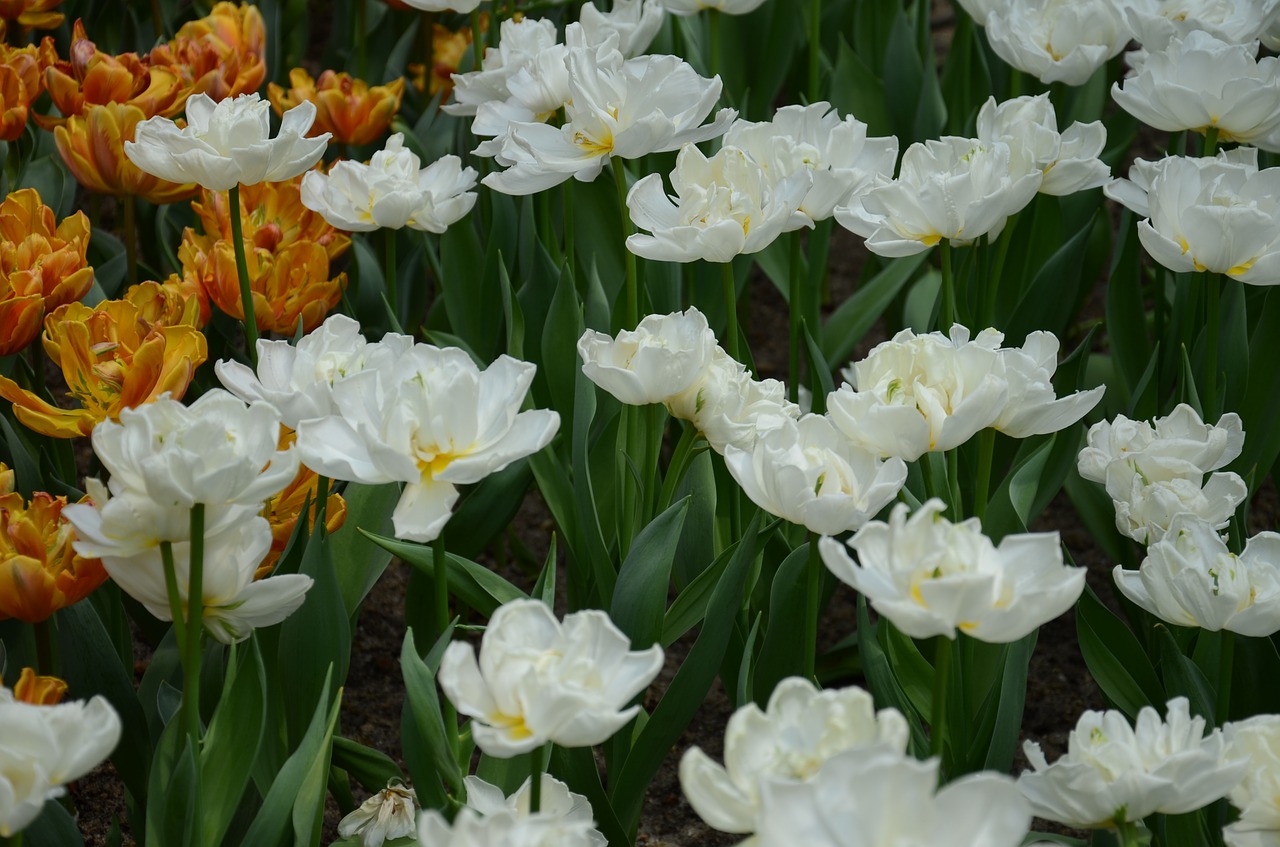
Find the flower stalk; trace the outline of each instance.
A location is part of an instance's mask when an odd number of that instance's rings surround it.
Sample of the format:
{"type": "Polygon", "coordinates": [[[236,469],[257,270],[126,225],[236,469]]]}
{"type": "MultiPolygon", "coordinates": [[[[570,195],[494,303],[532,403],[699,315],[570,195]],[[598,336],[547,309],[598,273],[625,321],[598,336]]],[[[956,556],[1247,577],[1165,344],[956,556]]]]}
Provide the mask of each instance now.
{"type": "Polygon", "coordinates": [[[943,238],[939,245],[941,256],[941,308],[937,327],[943,332],[947,332],[955,321],[954,288],[950,240],[943,238]]]}
{"type": "Polygon", "coordinates": [[[727,317],[725,348],[726,352],[733,358],[740,361],[739,342],[736,281],[732,262],[723,262],[721,266],[722,285],[727,317]]]}
{"type": "Polygon", "coordinates": [[[953,647],[952,640],[945,635],[940,635],[935,638],[934,673],[930,725],[930,757],[942,757],[945,737],[946,708],[953,647]]]}
{"type": "Polygon", "coordinates": [[[385,288],[389,309],[394,318],[399,312],[399,300],[397,288],[397,271],[396,248],[397,229],[384,228],[384,274],[385,288]]]}
{"type": "MultiPolygon", "coordinates": [[[[629,249],[624,249],[623,253],[625,265],[626,281],[626,294],[623,326],[634,327],[639,321],[638,271],[636,255],[629,249]]],[[[623,231],[624,241],[636,232],[627,205],[627,182],[625,168],[621,160],[614,158],[610,163],[614,174],[623,231]]]]}
{"type": "Polygon", "coordinates": [[[252,366],[256,368],[257,362],[257,331],[255,311],[247,266],[241,218],[239,183],[229,189],[228,194],[231,221],[233,246],[239,280],[245,338],[246,353],[252,366]]]}
{"type": "Polygon", "coordinates": [[[198,754],[201,731],[199,708],[202,647],[203,586],[203,564],[205,513],[205,503],[196,503],[190,509],[190,551],[188,596],[185,627],[186,640],[183,664],[184,680],[182,707],[186,731],[194,752],[198,754]]]}
{"type": "Polygon", "coordinates": [[[541,809],[542,777],[548,752],[546,746],[537,746],[530,754],[530,780],[529,811],[530,815],[539,813],[541,809]]]}
{"type": "Polygon", "coordinates": [[[810,530],[809,535],[806,574],[806,622],[804,634],[804,677],[816,681],[816,647],[817,631],[821,600],[822,563],[818,550],[818,534],[810,530]]]}
{"type": "Polygon", "coordinates": [[[800,342],[804,312],[803,296],[804,292],[802,244],[799,231],[791,234],[791,258],[789,274],[790,362],[788,386],[788,396],[792,403],[798,402],[800,379],[800,363],[801,347],[800,342]]]}
{"type": "Polygon", "coordinates": [[[1207,273],[1204,277],[1206,304],[1206,322],[1205,373],[1204,396],[1200,399],[1206,418],[1218,418],[1220,411],[1218,404],[1218,351],[1220,340],[1220,304],[1222,283],[1221,274],[1207,273]]]}

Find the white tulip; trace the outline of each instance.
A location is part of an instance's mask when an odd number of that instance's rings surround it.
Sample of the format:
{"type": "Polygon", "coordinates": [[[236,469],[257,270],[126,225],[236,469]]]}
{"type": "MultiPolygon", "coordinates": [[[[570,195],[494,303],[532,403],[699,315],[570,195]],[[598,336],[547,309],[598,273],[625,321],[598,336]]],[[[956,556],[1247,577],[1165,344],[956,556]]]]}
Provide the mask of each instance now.
{"type": "Polygon", "coordinates": [[[420,159],[403,145],[403,134],[395,133],[388,140],[383,150],[374,153],[370,164],[342,160],[334,164],[327,174],[312,170],[304,176],[300,191],[301,202],[305,207],[321,214],[330,225],[346,231],[371,231],[382,228],[399,229],[406,226],[428,232],[441,233],[468,213],[476,202],[476,170],[461,167],[461,159],[450,154],[419,170],[420,159]]]}
{"type": "Polygon", "coordinates": [[[625,247],[640,257],[660,261],[689,262],[699,260],[726,264],[738,255],[758,252],[769,246],[781,233],[815,225],[809,216],[798,210],[813,182],[809,171],[798,171],[775,182],[758,162],[736,147],[726,146],[709,159],[694,144],[686,144],[678,155],[676,168],[670,176],[676,197],[666,197],[660,174],[651,174],[638,180],[627,195],[626,203],[636,226],[652,234],[639,233],[628,236],[625,247]]]}
{"type": "Polygon", "coordinates": [[[762,5],[765,0],[659,0],[662,6],[669,12],[676,15],[685,16],[693,15],[705,10],[712,10],[731,15],[741,15],[750,13],[762,5]]]}
{"type": "Polygon", "coordinates": [[[895,498],[906,481],[906,464],[896,457],[883,461],[869,450],[850,442],[823,416],[809,414],[796,421],[784,417],[774,429],[760,434],[750,451],[727,445],[724,452],[726,467],[748,497],[765,511],[824,535],[833,535],[859,528],[895,498]]]}
{"type": "MultiPolygon", "coordinates": [[[[584,824],[591,829],[583,843],[598,847],[604,847],[608,840],[595,829],[592,808],[585,796],[571,792],[566,784],[544,772],[541,776],[539,814],[560,820],[575,827],[584,824]]],[[[531,794],[531,778],[527,778],[509,798],[499,788],[474,775],[464,777],[467,806],[485,816],[508,813],[520,818],[530,818],[531,794]]]]}
{"type": "Polygon", "coordinates": [[[415,790],[406,787],[397,779],[389,783],[385,788],[367,799],[356,809],[342,818],[338,825],[338,835],[344,839],[359,836],[362,847],[381,847],[386,841],[415,835],[418,804],[415,790]]]}
{"type": "Polygon", "coordinates": [[[1184,814],[1215,802],[1237,785],[1246,769],[1246,758],[1228,756],[1221,729],[1205,735],[1205,718],[1191,717],[1187,698],[1181,697],[1168,701],[1166,721],[1162,721],[1153,707],[1143,707],[1133,728],[1120,711],[1085,711],[1068,738],[1068,752],[1050,766],[1037,742],[1025,741],[1023,750],[1034,770],[1024,771],[1017,783],[1038,817],[1081,828],[1106,828],[1119,821],[1138,822],[1153,813],[1184,814]]]}
{"type": "Polygon", "coordinates": [[[1118,587],[1130,600],[1168,623],[1214,631],[1224,630],[1264,638],[1280,630],[1280,534],[1265,531],[1251,538],[1239,556],[1232,553],[1212,526],[1185,512],[1174,517],[1163,537],[1148,547],[1146,557],[1137,571],[1116,567],[1113,574],[1118,587]]]}
{"type": "Polygon", "coordinates": [[[666,315],[650,315],[642,319],[635,330],[621,330],[616,338],[588,329],[579,339],[577,349],[583,363],[583,372],[591,381],[628,406],[663,402],[686,391],[702,378],[718,348],[705,316],[694,306],[685,311],[666,315]]]}
{"type": "Polygon", "coordinates": [[[679,777],[686,798],[700,817],[716,830],[733,833],[753,833],[758,829],[761,784],[767,780],[810,781],[829,758],[851,749],[884,748],[903,756],[909,740],[909,728],[903,715],[892,708],[876,712],[870,694],[858,687],[819,691],[811,682],[798,676],[782,680],[771,694],[765,711],[750,702],[733,713],[725,730],[723,766],[714,762],[699,747],[691,747],[680,760],[679,777]]]}
{"type": "Polygon", "coordinates": [[[1024,208],[1039,190],[1043,176],[1038,172],[1018,172],[1013,169],[1013,153],[1004,142],[986,143],[977,139],[946,137],[911,145],[904,154],[898,178],[875,185],[836,210],[836,219],[841,225],[866,239],[868,249],[881,256],[896,257],[918,254],[946,239],[955,244],[967,244],[984,235],[994,238],[1002,230],[1008,217],[1024,208]]]}
{"type": "Polygon", "coordinates": [[[689,388],[664,400],[671,416],[692,422],[716,452],[723,454],[728,444],[750,452],[759,436],[782,425],[784,419],[796,420],[801,416],[800,407],[786,400],[784,384],[774,379],[754,380],[744,366],[716,346],[710,362],[689,388]]]}
{"type": "Polygon", "coordinates": [[[1244,777],[1228,796],[1229,801],[1240,811],[1239,819],[1225,828],[1224,839],[1227,847],[1264,847],[1280,842],[1280,715],[1266,714],[1226,724],[1223,731],[1228,743],[1228,758],[1245,758],[1248,762],[1244,777]]]}
{"type": "Polygon", "coordinates": [[[1280,0],[1125,0],[1123,7],[1131,32],[1143,49],[1126,57],[1132,66],[1139,67],[1149,54],[1164,50],[1173,39],[1183,37],[1195,31],[1203,31],[1228,44],[1246,44],[1257,40],[1280,19],[1280,0]]]}
{"type": "Polygon", "coordinates": [[[651,683],[663,666],[663,650],[656,644],[643,651],[630,651],[630,642],[603,611],[591,610],[568,614],[561,624],[546,605],[536,600],[520,600],[501,605],[490,620],[480,645],[479,662],[472,645],[454,641],[445,651],[438,674],[439,685],[460,713],[472,717],[472,735],[478,747],[488,755],[507,758],[530,751],[550,741],[571,748],[603,743],[635,717],[641,706],[628,704],[651,683]]]}
{"type": "Polygon", "coordinates": [[[172,119],[156,116],[138,123],[134,141],[125,141],[125,154],[141,171],[175,183],[195,183],[214,191],[228,190],[240,184],[286,181],[310,169],[323,156],[331,133],[305,137],[316,116],[316,106],[307,100],[284,113],[278,135],[271,139],[269,126],[270,104],[254,92],[215,102],[202,92],[189,97],[186,104],[187,127],[179,129],[172,119]]]}
{"type": "Polygon", "coordinates": [[[1059,135],[1055,110],[1047,94],[1015,98],[998,104],[993,96],[981,107],[977,120],[978,138],[986,143],[1005,142],[1014,154],[1012,168],[1016,173],[1038,171],[1044,174],[1039,193],[1062,196],[1104,185],[1111,179],[1110,168],[1098,158],[1105,146],[1107,132],[1100,121],[1088,124],[1074,123],[1059,135]]]}
{"type": "Polygon", "coordinates": [[[657,0],[614,0],[610,12],[601,12],[594,2],[584,3],[579,12],[579,20],[589,44],[602,44],[612,32],[618,36],[617,49],[628,58],[644,54],[660,29],[664,18],[664,9],[657,0]]]}
{"type": "Polygon", "coordinates": [[[1122,51],[1132,37],[1123,15],[1123,5],[1112,0],[1027,0],[1023,2],[996,3],[985,20],[987,38],[994,52],[1016,69],[1031,74],[1044,83],[1062,82],[1072,86],[1084,85],[1102,65],[1122,51]]]}
{"type": "Polygon", "coordinates": [[[940,635],[954,639],[958,631],[988,643],[1008,643],[1019,639],[1073,607],[1084,588],[1085,568],[1064,565],[1058,533],[1032,533],[1006,536],[997,548],[983,532],[976,517],[954,524],[942,517],[946,504],[932,498],[908,518],[909,506],[896,504],[887,523],[876,521],[867,524],[847,542],[859,558],[855,564],[842,543],[824,537],[819,546],[825,564],[840,579],[866,595],[868,602],[902,632],[917,639],[940,635]]]}
{"type": "Polygon", "coordinates": [[[447,11],[465,14],[473,12],[483,0],[402,0],[405,4],[416,9],[431,12],[447,11]]]}
{"type": "Polygon", "coordinates": [[[443,529],[458,498],[457,485],[474,483],[547,446],[559,427],[559,414],[549,410],[518,411],[533,379],[536,366],[502,355],[483,372],[461,349],[418,344],[376,370],[364,370],[332,384],[336,414],[299,422],[297,445],[304,464],[321,475],[373,485],[397,481],[407,483],[392,517],[396,538],[425,542],[434,540],[443,529]]]}
{"type": "MultiPolygon", "coordinates": [[[[1106,387],[1100,386],[1058,398],[1052,383],[1052,377],[1057,366],[1058,340],[1051,332],[1035,331],[1027,335],[1022,348],[993,347],[1000,356],[1001,372],[1008,385],[1008,399],[991,427],[1012,437],[1022,438],[1059,431],[1078,422],[1100,402],[1106,387]]],[[[1002,333],[981,333],[977,341],[996,346],[1003,337],[1002,333]]]]}
{"type": "Polygon", "coordinates": [[[554,21],[543,18],[522,17],[503,20],[501,24],[499,47],[486,49],[480,70],[452,76],[454,84],[454,102],[440,107],[447,113],[460,116],[475,116],[480,104],[494,101],[503,102],[511,95],[507,83],[518,71],[530,67],[540,55],[554,47],[559,39],[554,21]]]}

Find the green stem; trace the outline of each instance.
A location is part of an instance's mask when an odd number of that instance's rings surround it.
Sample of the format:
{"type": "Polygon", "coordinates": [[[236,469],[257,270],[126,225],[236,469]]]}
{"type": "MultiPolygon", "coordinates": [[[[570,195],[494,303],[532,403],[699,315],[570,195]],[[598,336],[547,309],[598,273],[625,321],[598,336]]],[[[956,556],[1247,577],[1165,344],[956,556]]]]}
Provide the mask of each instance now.
{"type": "Polygon", "coordinates": [[[736,281],[732,262],[721,263],[722,290],[725,301],[727,318],[726,335],[724,347],[727,353],[734,359],[740,361],[739,349],[736,281]]]}
{"type": "MultiPolygon", "coordinates": [[[[623,247],[626,277],[626,309],[624,316],[623,325],[628,328],[634,328],[639,322],[638,272],[636,256],[629,248],[623,247]]],[[[624,242],[635,230],[626,201],[628,191],[625,168],[621,160],[615,157],[610,164],[614,174],[621,217],[624,242]]]]}
{"type": "Polygon", "coordinates": [[[951,247],[949,239],[942,239],[939,245],[941,254],[941,308],[937,328],[945,334],[949,333],[955,319],[954,295],[952,265],[951,247]]]}
{"type": "Polygon", "coordinates": [[[945,736],[946,709],[952,650],[952,640],[944,635],[938,635],[935,640],[934,671],[930,726],[930,756],[942,756],[945,736]]]}
{"type": "MultiPolygon", "coordinates": [[[[433,582],[436,618],[438,630],[437,636],[442,635],[451,622],[449,605],[448,570],[446,551],[442,533],[432,541],[433,582]]],[[[458,733],[457,712],[452,702],[446,697],[441,699],[442,715],[448,741],[455,760],[458,752],[458,733]]]]}
{"type": "Polygon", "coordinates": [[[997,296],[1002,280],[1003,270],[1012,241],[1012,236],[1017,224],[1017,214],[1009,217],[1001,234],[996,249],[996,256],[990,271],[986,276],[985,283],[985,294],[981,319],[980,329],[994,325],[997,296]]]}
{"type": "Polygon", "coordinates": [[[807,558],[806,579],[806,623],[804,633],[803,673],[806,678],[816,681],[816,648],[818,621],[820,609],[821,593],[822,564],[818,551],[818,534],[810,530],[808,542],[809,546],[807,558]]]}
{"type": "Polygon", "coordinates": [[[126,195],[122,198],[123,214],[123,236],[126,248],[127,278],[129,284],[135,284],[139,281],[137,269],[138,257],[136,213],[136,199],[134,195],[126,195]]]}
{"type": "Polygon", "coordinates": [[[187,734],[191,742],[193,753],[198,754],[201,731],[199,708],[202,649],[203,585],[203,562],[205,519],[205,503],[196,503],[190,509],[189,573],[186,618],[186,633],[185,658],[183,662],[184,682],[182,706],[187,734]]]}
{"type": "Polygon", "coordinates": [[[821,0],[811,0],[810,4],[809,37],[808,94],[809,103],[813,103],[819,100],[820,80],[821,34],[821,0]]]}
{"type": "Polygon", "coordinates": [[[946,451],[948,475],[948,481],[950,493],[950,502],[953,519],[957,522],[964,520],[963,503],[959,477],[959,447],[946,451]]]}
{"type": "Polygon", "coordinates": [[[709,9],[708,13],[709,39],[709,69],[712,76],[719,76],[721,69],[721,23],[722,13],[716,9],[709,9]]]}
{"type": "Polygon", "coordinates": [[[60,676],[56,665],[52,624],[53,619],[49,618],[33,624],[33,631],[35,640],[37,656],[37,674],[42,675],[60,676]]]}
{"type": "Polygon", "coordinates": [[[645,436],[641,441],[644,452],[640,459],[642,477],[644,482],[640,497],[641,524],[646,526],[653,517],[652,509],[655,491],[655,481],[665,426],[665,419],[661,418],[663,407],[658,404],[650,404],[645,409],[645,436]]]}
{"type": "Polygon", "coordinates": [[[355,17],[354,34],[356,41],[356,76],[361,79],[365,79],[367,66],[366,53],[367,18],[367,0],[356,0],[354,12],[355,17]]]}
{"type": "Polygon", "coordinates": [[[160,544],[160,549],[167,593],[175,638],[180,657],[185,655],[186,634],[185,617],[185,610],[176,579],[176,571],[172,548],[172,542],[163,540],[160,544]]]}
{"type": "Polygon", "coordinates": [[[530,753],[530,780],[529,813],[534,814],[540,813],[541,803],[542,774],[545,768],[546,750],[544,746],[539,746],[530,753]]]}
{"type": "Polygon", "coordinates": [[[231,221],[232,237],[240,288],[246,351],[250,364],[256,369],[257,362],[256,347],[258,337],[255,312],[245,254],[241,217],[239,183],[230,189],[228,193],[231,221]]]}
{"type": "Polygon", "coordinates": [[[1205,392],[1201,400],[1206,420],[1216,420],[1220,413],[1218,402],[1218,353],[1220,329],[1220,304],[1222,281],[1220,274],[1209,273],[1204,275],[1204,283],[1206,287],[1206,313],[1207,333],[1205,355],[1205,392]]]}
{"type": "Polygon", "coordinates": [[[792,232],[791,237],[791,258],[789,275],[790,359],[789,380],[788,389],[790,402],[797,403],[799,396],[802,321],[804,316],[804,308],[803,297],[804,293],[803,264],[801,237],[799,232],[792,232]]]}
{"type": "Polygon", "coordinates": [[[1207,127],[1203,141],[1201,157],[1211,157],[1216,155],[1219,136],[1219,128],[1216,125],[1207,127]]]}
{"type": "Polygon", "coordinates": [[[690,423],[686,421],[683,425],[681,436],[674,450],[664,478],[657,508],[662,511],[669,507],[674,496],[675,489],[687,471],[692,454],[692,447],[699,434],[698,430],[690,423]]]}
{"type": "Polygon", "coordinates": [[[1122,847],[1141,847],[1142,842],[1139,836],[1138,829],[1138,823],[1121,820],[1116,822],[1117,832],[1117,839],[1122,847]]]}
{"type": "Polygon", "coordinates": [[[1217,699],[1215,715],[1217,726],[1221,727],[1229,720],[1229,716],[1234,658],[1235,637],[1233,632],[1223,629],[1220,633],[1220,651],[1217,699]]]}
{"type": "Polygon", "coordinates": [[[480,10],[477,8],[470,13],[470,20],[472,35],[473,57],[473,70],[478,70],[482,69],[484,54],[484,37],[481,25],[480,10]]]}
{"type": "Polygon", "coordinates": [[[574,179],[563,183],[563,205],[564,251],[575,280],[579,277],[576,271],[576,246],[574,214],[574,179]]]}
{"type": "Polygon", "coordinates": [[[327,534],[327,513],[328,477],[321,475],[317,475],[316,492],[314,506],[314,512],[313,533],[327,534]]]}
{"type": "Polygon", "coordinates": [[[996,432],[994,428],[988,427],[979,434],[979,455],[974,496],[974,514],[980,521],[984,521],[988,500],[996,432]]]}
{"type": "Polygon", "coordinates": [[[397,275],[396,242],[398,230],[390,228],[384,228],[384,281],[388,302],[393,314],[398,317],[400,305],[397,288],[397,275]]]}

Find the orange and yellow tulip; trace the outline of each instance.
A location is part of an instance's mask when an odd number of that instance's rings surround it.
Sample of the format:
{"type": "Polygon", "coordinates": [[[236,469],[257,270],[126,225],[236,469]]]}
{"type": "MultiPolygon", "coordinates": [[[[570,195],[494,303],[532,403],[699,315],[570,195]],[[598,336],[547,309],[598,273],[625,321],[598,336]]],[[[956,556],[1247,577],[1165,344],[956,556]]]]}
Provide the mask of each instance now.
{"type": "MultiPolygon", "coordinates": [[[[58,677],[37,675],[33,668],[26,667],[21,670],[18,682],[12,687],[15,700],[37,706],[51,706],[60,703],[68,688],[68,684],[58,677]]],[[[4,684],[0,679],[0,685],[4,684]]]]}
{"type": "Polygon", "coordinates": [[[87,217],[78,211],[56,225],[53,211],[44,205],[36,189],[23,189],[12,193],[0,205],[0,355],[9,355],[23,349],[35,339],[46,312],[82,298],[93,285],[93,271],[86,262],[90,228],[87,217]]]}
{"type": "MultiPolygon", "coordinates": [[[[317,473],[301,465],[294,481],[282,491],[265,502],[262,514],[271,525],[272,537],[271,549],[255,573],[255,579],[260,579],[270,575],[292,536],[303,507],[309,502],[307,522],[309,531],[314,529],[318,483],[317,473]]],[[[346,503],[338,493],[330,493],[326,499],[325,526],[329,533],[335,532],[343,526],[346,518],[346,503]]],[[[291,432],[281,440],[280,448],[284,449],[294,439],[291,432]]]]}
{"type": "Polygon", "coordinates": [[[291,87],[287,90],[274,83],[268,84],[268,97],[278,116],[305,101],[314,102],[317,108],[316,118],[308,135],[313,137],[329,131],[333,142],[359,146],[373,142],[386,131],[400,106],[405,82],[403,77],[382,85],[373,86],[344,72],[325,71],[315,80],[303,68],[294,68],[289,75],[291,87]]]}
{"type": "Polygon", "coordinates": [[[266,75],[266,28],[261,14],[256,6],[245,3],[218,2],[207,16],[184,24],[169,43],[154,48],[149,57],[152,65],[168,67],[180,76],[184,85],[183,102],[190,94],[205,93],[215,101],[259,90],[266,75]]]}
{"type": "Polygon", "coordinates": [[[197,189],[195,185],[173,183],[143,172],[124,155],[123,142],[133,140],[137,124],[149,116],[134,104],[112,103],[87,105],[81,114],[71,116],[54,129],[56,147],[73,176],[89,191],[117,196],[136,195],[154,204],[172,203],[193,196],[197,189]]]}
{"type": "Polygon", "coordinates": [[[65,497],[36,492],[28,504],[17,491],[0,495],[0,619],[15,618],[28,623],[38,623],[46,620],[58,610],[71,605],[86,597],[106,580],[107,575],[100,561],[79,556],[73,549],[74,529],[60,514],[68,502],[65,497]]]}
{"type": "Polygon", "coordinates": [[[20,49],[0,44],[0,140],[11,141],[20,137],[26,126],[31,103],[42,93],[43,88],[36,48],[32,44],[20,49]]]}
{"type": "Polygon", "coordinates": [[[149,281],[131,286],[127,289],[123,298],[138,307],[141,318],[149,323],[171,326],[184,325],[202,329],[209,320],[211,308],[207,295],[198,281],[189,280],[174,273],[163,283],[149,281]]]}
{"type": "Polygon", "coordinates": [[[429,77],[424,63],[412,63],[407,66],[413,86],[419,92],[433,98],[437,93],[442,92],[441,102],[447,101],[453,88],[452,75],[458,72],[461,63],[472,42],[472,32],[470,28],[455,31],[437,23],[433,25],[432,68],[429,77]]]}
{"type": "Polygon", "coordinates": [[[21,423],[40,434],[62,438],[89,435],[96,424],[104,419],[117,419],[120,411],[151,401],[165,391],[180,400],[188,386],[196,369],[208,356],[204,335],[190,325],[167,326],[145,320],[139,307],[126,299],[101,302],[95,309],[76,302],[59,308],[45,319],[44,346],[51,359],[60,367],[68,388],[68,396],[79,404],[79,408],[65,409],[54,406],[5,377],[0,377],[0,396],[14,404],[14,413],[21,423]]]}
{"type": "Polygon", "coordinates": [[[0,19],[7,21],[14,21],[21,26],[34,29],[54,29],[64,21],[64,15],[58,12],[50,11],[61,4],[62,0],[0,0],[0,19]]]}

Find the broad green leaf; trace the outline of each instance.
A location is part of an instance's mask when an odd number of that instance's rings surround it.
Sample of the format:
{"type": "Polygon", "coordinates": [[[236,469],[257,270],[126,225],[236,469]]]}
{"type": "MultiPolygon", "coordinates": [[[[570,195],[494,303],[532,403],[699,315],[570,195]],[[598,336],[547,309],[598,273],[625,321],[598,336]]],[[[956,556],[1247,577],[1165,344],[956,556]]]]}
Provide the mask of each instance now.
{"type": "Polygon", "coordinates": [[[1082,654],[1091,673],[1110,702],[1134,720],[1142,706],[1165,704],[1167,697],[1154,668],[1138,640],[1125,624],[1102,604],[1090,588],[1086,588],[1076,608],[1077,633],[1082,654]]]}
{"type": "Polygon", "coordinates": [[[918,713],[925,716],[932,715],[934,669],[929,661],[924,658],[913,640],[902,633],[887,620],[882,618],[876,627],[887,655],[895,678],[903,693],[907,696],[918,713]]]}
{"type": "MultiPolygon", "coordinates": [[[[994,725],[987,744],[982,747],[985,752],[984,769],[1005,773],[1010,771],[1021,733],[1026,698],[1029,663],[1037,641],[1038,630],[1009,645],[999,686],[990,695],[994,700],[994,725]]],[[[992,708],[990,701],[987,708],[992,708]]]]}
{"type": "Polygon", "coordinates": [[[778,682],[802,668],[804,640],[797,630],[797,624],[806,619],[807,593],[806,573],[810,549],[809,542],[796,548],[780,565],[772,580],[765,634],[753,671],[753,700],[764,705],[778,682]]]}
{"type": "Polygon", "coordinates": [[[610,845],[626,845],[632,842],[618,817],[602,784],[593,751],[587,747],[567,748],[556,745],[552,751],[549,770],[565,782],[571,790],[586,797],[590,803],[597,829],[607,838],[610,845]]]}
{"type": "Polygon", "coordinates": [[[1257,326],[1250,339],[1250,359],[1261,366],[1251,368],[1239,411],[1245,430],[1248,434],[1240,456],[1230,465],[1230,469],[1254,480],[1253,487],[1260,485],[1280,454],[1280,428],[1271,424],[1280,418],[1280,368],[1261,364],[1280,362],[1280,335],[1274,328],[1280,325],[1280,292],[1269,287],[1257,326]]]}
{"type": "Polygon", "coordinates": [[[731,546],[721,553],[711,565],[698,574],[692,582],[680,592],[668,610],[664,619],[662,641],[663,647],[667,648],[704,619],[713,592],[720,581],[736,548],[731,546]]]}
{"type": "MultiPolygon", "coordinates": [[[[1192,715],[1204,716],[1210,728],[1223,724],[1216,717],[1216,695],[1212,685],[1195,662],[1183,654],[1168,626],[1159,622],[1154,628],[1158,649],[1160,672],[1168,698],[1181,696],[1188,698],[1192,715]]],[[[1159,709],[1164,704],[1156,704],[1159,709]]]]}
{"type": "Polygon", "coordinates": [[[910,750],[919,756],[929,750],[929,742],[920,720],[920,715],[896,679],[887,655],[877,636],[878,622],[874,625],[870,622],[865,595],[858,594],[858,623],[857,627],[858,647],[868,687],[875,699],[878,706],[895,708],[905,716],[911,728],[910,750]]]}
{"type": "Polygon", "coordinates": [[[690,460],[685,474],[677,486],[673,498],[677,500],[691,497],[688,519],[679,540],[674,562],[673,575],[677,587],[682,590],[715,560],[714,541],[714,523],[718,493],[715,483],[710,450],[703,450],[690,460]]]}
{"type": "Polygon", "coordinates": [[[443,780],[456,796],[462,792],[463,774],[452,752],[451,731],[445,725],[436,688],[435,676],[440,658],[453,633],[452,623],[439,638],[433,651],[437,655],[426,660],[419,658],[412,630],[407,631],[401,652],[401,667],[406,689],[404,724],[412,723],[416,734],[423,744],[412,751],[406,746],[406,759],[415,785],[422,786],[443,780]]]}
{"type": "Polygon", "coordinates": [[[266,681],[257,639],[251,635],[249,640],[233,647],[221,698],[203,738],[200,756],[201,792],[201,843],[213,847],[220,844],[236,812],[249,780],[265,727],[265,711],[266,681]]]}
{"type": "Polygon", "coordinates": [[[878,273],[833,312],[823,325],[822,348],[828,366],[833,370],[846,364],[856,345],[883,315],[885,311],[912,278],[925,260],[927,252],[915,256],[892,260],[878,273]]]}
{"type": "Polygon", "coordinates": [[[197,797],[197,771],[194,752],[180,720],[174,720],[167,725],[161,736],[150,771],[145,828],[147,843],[171,845],[178,847],[196,847],[192,840],[196,828],[193,823],[197,797]]]}
{"type": "Polygon", "coordinates": [[[612,620],[630,639],[634,649],[643,649],[661,639],[667,597],[671,580],[671,568],[691,498],[686,498],[674,504],[650,523],[637,535],[619,572],[609,609],[612,620]]]}
{"type": "Polygon", "coordinates": [[[884,96],[884,85],[880,78],[871,68],[880,66],[876,64],[870,65],[850,48],[842,34],[839,39],[833,76],[830,85],[830,100],[841,114],[851,114],[868,125],[868,136],[885,136],[893,133],[893,127],[884,96]]]}
{"type": "Polygon", "coordinates": [[[58,800],[46,800],[39,816],[21,832],[23,843],[41,847],[83,847],[85,842],[74,819],[58,800]]]}
{"type": "Polygon", "coordinates": [[[1109,345],[1120,379],[1119,391],[1125,403],[1134,395],[1137,384],[1151,357],[1152,348],[1146,333],[1146,318],[1141,287],[1140,268],[1141,254],[1131,211],[1122,210],[1115,256],[1107,284],[1106,321],[1109,345]]]}
{"type": "Polygon", "coordinates": [[[405,781],[405,776],[398,764],[386,754],[342,736],[335,736],[332,740],[332,765],[348,773],[370,792],[377,792],[384,788],[393,780],[405,781]]]}
{"type": "Polygon", "coordinates": [[[392,531],[391,515],[401,495],[399,484],[368,485],[352,482],[347,484],[343,494],[347,510],[347,515],[344,527],[326,538],[347,615],[351,617],[385,570],[392,557],[390,552],[377,546],[356,528],[380,535],[389,535],[392,531]]]}
{"type": "MultiPolygon", "coordinates": [[[[488,616],[499,606],[516,599],[526,599],[527,595],[495,572],[464,557],[451,553],[446,553],[447,576],[450,593],[455,595],[470,607],[488,616]]],[[[434,577],[435,571],[434,551],[431,546],[382,537],[366,533],[370,540],[399,557],[407,563],[434,577]]]]}
{"type": "Polygon", "coordinates": [[[445,529],[445,536],[454,552],[467,558],[475,558],[497,538],[512,522],[524,501],[525,495],[534,478],[527,458],[521,458],[502,470],[491,474],[469,488],[445,529]]]}

